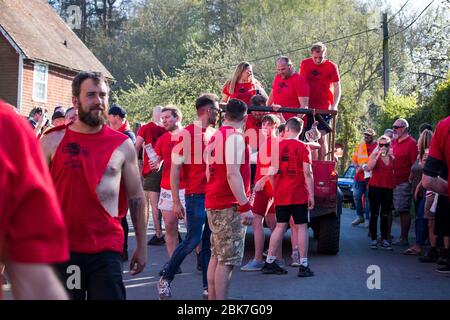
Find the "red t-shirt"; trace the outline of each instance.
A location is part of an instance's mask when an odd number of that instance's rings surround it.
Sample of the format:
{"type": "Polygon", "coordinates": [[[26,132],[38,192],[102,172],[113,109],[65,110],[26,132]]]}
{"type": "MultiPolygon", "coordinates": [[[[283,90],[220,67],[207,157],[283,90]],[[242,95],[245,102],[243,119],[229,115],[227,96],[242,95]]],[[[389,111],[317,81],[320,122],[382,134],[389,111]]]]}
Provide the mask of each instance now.
{"type": "MultiPolygon", "coordinates": [[[[310,89],[308,84],[305,78],[295,71],[290,77],[286,79],[282,79],[278,73],[275,77],[272,86],[272,93],[273,103],[280,105],[283,107],[294,108],[300,108],[299,97],[308,97],[310,89]]],[[[293,113],[283,113],[283,116],[286,120],[297,115],[293,113]]]]}
{"type": "Polygon", "coordinates": [[[245,128],[245,133],[248,138],[249,143],[253,151],[254,150],[258,150],[259,148],[259,144],[262,126],[262,124],[261,120],[257,119],[251,114],[249,114],[247,118],[247,120],[245,128]]]}
{"type": "Polygon", "coordinates": [[[381,188],[394,189],[396,184],[394,177],[394,162],[392,158],[389,158],[389,163],[386,165],[380,157],[377,161],[375,167],[373,168],[371,177],[369,181],[368,185],[381,188]]]}
{"type": "Polygon", "coordinates": [[[123,179],[117,191],[119,199],[118,201],[117,216],[111,215],[103,206],[96,191],[114,152],[129,137],[104,125],[99,132],[92,134],[86,134],[73,131],[67,127],[64,136],[57,148],[51,163],[50,170],[56,189],[68,230],[70,251],[87,254],[91,254],[109,251],[123,253],[124,232],[120,220],[127,214],[128,208],[123,179]]]}
{"type": "MultiPolygon", "coordinates": [[[[209,167],[210,176],[206,186],[205,203],[205,208],[212,209],[223,209],[231,207],[238,204],[231,190],[227,180],[227,172],[225,160],[225,140],[232,134],[238,133],[235,129],[229,126],[222,126],[214,134],[208,147],[208,157],[210,158],[209,167]]],[[[250,171],[250,153],[247,139],[244,138],[245,142],[245,152],[243,162],[240,167],[240,171],[243,181],[245,190],[247,197],[250,195],[250,180],[251,176],[250,171]]]]}
{"type": "Polygon", "coordinates": [[[20,263],[60,263],[69,259],[69,252],[66,228],[53,183],[36,137],[32,131],[28,122],[14,113],[12,109],[0,100],[0,135],[2,139],[0,146],[0,185],[2,189],[0,193],[0,259],[20,263]]]}
{"type": "MultiPolygon", "coordinates": [[[[268,174],[269,167],[271,166],[272,144],[276,145],[279,143],[278,138],[274,137],[269,137],[263,141],[265,148],[261,145],[258,152],[255,177],[254,181],[256,182],[264,176],[268,174]]],[[[266,181],[265,187],[269,193],[269,194],[273,194],[273,190],[269,180],[266,181]]]]}
{"type": "Polygon", "coordinates": [[[417,159],[418,155],[418,148],[415,140],[411,136],[407,136],[407,137],[399,143],[397,139],[393,141],[392,145],[395,158],[394,167],[394,177],[397,185],[403,183],[408,182],[412,166],[417,159]]]}
{"type": "Polygon", "coordinates": [[[328,110],[334,102],[334,98],[331,89],[332,83],[340,81],[339,71],[337,65],[329,60],[326,60],[322,63],[318,65],[315,64],[312,58],[303,59],[300,65],[300,72],[306,79],[310,87],[309,102],[309,107],[317,109],[328,110]]]}
{"type": "Polygon", "coordinates": [[[274,201],[275,205],[281,205],[304,204],[308,202],[308,190],[304,176],[303,163],[311,163],[311,155],[309,147],[304,143],[298,140],[290,139],[281,140],[279,146],[279,170],[275,176],[274,191],[274,201]]]}
{"type": "MultiPolygon", "coordinates": [[[[450,168],[450,116],[438,122],[436,127],[435,132],[432,139],[430,148],[429,152],[429,156],[435,159],[440,160],[446,163],[447,168],[450,168]]],[[[450,169],[449,174],[446,181],[450,181],[450,169]]],[[[450,196],[450,184],[449,182],[448,196],[450,196]]]]}
{"type": "Polygon", "coordinates": [[[181,155],[186,155],[184,161],[183,169],[185,176],[186,188],[185,195],[196,194],[204,194],[206,185],[206,164],[203,156],[206,145],[208,144],[214,130],[212,127],[207,129],[191,124],[190,124],[180,132],[180,143],[183,143],[183,149],[179,151],[181,155]],[[186,136],[188,140],[186,141],[186,136]]]}
{"type": "Polygon", "coordinates": [[[255,84],[251,82],[243,83],[236,83],[235,86],[233,94],[229,92],[230,85],[230,81],[227,81],[223,88],[222,92],[230,97],[228,98],[231,99],[239,99],[243,101],[248,105],[249,105],[251,97],[256,94],[257,89],[255,84]]]}
{"type": "MultiPolygon", "coordinates": [[[[155,153],[159,156],[161,161],[164,161],[163,166],[162,176],[161,183],[161,187],[167,190],[171,190],[170,181],[170,173],[172,158],[172,150],[174,146],[178,144],[179,140],[179,133],[173,135],[171,132],[167,132],[158,139],[155,148],[155,153]]],[[[179,189],[185,189],[184,171],[182,166],[180,172],[180,176],[179,189]]]]}
{"type": "MultiPolygon", "coordinates": [[[[167,132],[164,127],[160,126],[154,122],[150,122],[140,128],[138,132],[138,136],[143,137],[145,145],[151,143],[154,148],[157,141],[160,136],[167,132]]],[[[144,176],[148,174],[151,170],[150,168],[149,159],[144,149],[143,151],[144,155],[143,159],[142,174],[144,176]]]]}
{"type": "MultiPolygon", "coordinates": [[[[369,157],[377,146],[378,145],[377,142],[374,142],[370,145],[366,143],[366,145],[368,156],[369,157]]],[[[357,181],[365,181],[364,175],[364,171],[362,169],[359,173],[358,170],[355,174],[354,180],[357,181]]]]}

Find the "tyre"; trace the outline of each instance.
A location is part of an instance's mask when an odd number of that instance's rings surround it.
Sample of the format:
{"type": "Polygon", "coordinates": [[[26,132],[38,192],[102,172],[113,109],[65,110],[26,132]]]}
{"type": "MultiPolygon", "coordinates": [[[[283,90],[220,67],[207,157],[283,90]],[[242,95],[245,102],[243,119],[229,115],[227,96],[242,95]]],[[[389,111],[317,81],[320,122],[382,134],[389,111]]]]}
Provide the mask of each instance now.
{"type": "Polygon", "coordinates": [[[319,227],[317,249],[318,253],[333,255],[336,255],[339,251],[340,227],[340,215],[330,214],[319,218],[319,227]]]}

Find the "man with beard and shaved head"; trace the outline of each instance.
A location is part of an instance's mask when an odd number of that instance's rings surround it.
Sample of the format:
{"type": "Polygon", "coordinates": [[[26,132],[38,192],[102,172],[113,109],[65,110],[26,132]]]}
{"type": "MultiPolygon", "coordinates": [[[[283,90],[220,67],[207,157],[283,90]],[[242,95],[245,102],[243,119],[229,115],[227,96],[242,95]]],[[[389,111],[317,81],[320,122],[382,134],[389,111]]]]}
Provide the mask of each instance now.
{"type": "Polygon", "coordinates": [[[130,264],[131,274],[135,275],[143,271],[147,260],[146,239],[147,218],[145,208],[145,200],[139,177],[136,154],[132,143],[127,136],[105,125],[105,110],[107,110],[109,89],[101,73],[83,72],[75,77],[72,84],[72,102],[78,112],[78,118],[72,123],[52,129],[40,141],[53,178],[68,230],[70,257],[69,263],[57,266],[64,283],[71,284],[69,278],[74,275],[73,266],[77,266],[80,279],[67,289],[72,298],[77,300],[90,299],[125,299],[125,289],[122,279],[122,259],[124,240],[121,218],[125,216],[129,208],[136,234],[137,246],[132,256],[130,264]]]}

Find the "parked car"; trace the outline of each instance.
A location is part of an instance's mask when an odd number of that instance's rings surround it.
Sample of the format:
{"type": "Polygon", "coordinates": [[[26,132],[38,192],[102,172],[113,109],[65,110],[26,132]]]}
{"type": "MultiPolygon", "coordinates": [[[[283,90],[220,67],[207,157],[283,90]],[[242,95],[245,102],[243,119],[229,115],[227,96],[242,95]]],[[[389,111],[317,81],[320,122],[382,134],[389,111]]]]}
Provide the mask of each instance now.
{"type": "Polygon", "coordinates": [[[341,190],[343,194],[343,199],[344,203],[351,203],[353,207],[354,205],[353,192],[354,178],[356,170],[356,168],[352,165],[350,165],[345,171],[343,175],[338,178],[338,185],[341,190]]]}

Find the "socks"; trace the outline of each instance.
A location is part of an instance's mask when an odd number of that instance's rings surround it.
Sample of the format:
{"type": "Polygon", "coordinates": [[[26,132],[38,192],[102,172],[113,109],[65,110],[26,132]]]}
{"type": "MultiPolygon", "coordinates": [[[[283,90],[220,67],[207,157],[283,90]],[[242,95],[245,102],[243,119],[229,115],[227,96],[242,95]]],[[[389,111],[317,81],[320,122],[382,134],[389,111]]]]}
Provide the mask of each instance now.
{"type": "Polygon", "coordinates": [[[276,260],[276,256],[269,256],[269,254],[266,258],[266,262],[270,264],[271,263],[272,263],[276,260]]]}
{"type": "Polygon", "coordinates": [[[300,264],[305,267],[308,267],[308,258],[300,258],[300,264]]]}

